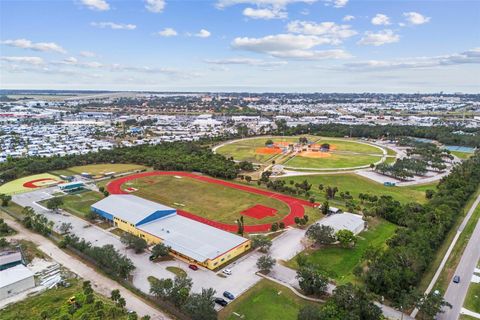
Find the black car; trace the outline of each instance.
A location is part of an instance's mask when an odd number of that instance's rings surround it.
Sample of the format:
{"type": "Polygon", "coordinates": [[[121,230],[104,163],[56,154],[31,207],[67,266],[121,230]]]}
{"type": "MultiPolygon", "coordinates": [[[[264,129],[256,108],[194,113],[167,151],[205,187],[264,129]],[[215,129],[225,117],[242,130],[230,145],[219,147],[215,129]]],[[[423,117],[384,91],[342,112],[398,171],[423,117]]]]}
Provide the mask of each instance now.
{"type": "Polygon", "coordinates": [[[460,276],[456,275],[453,277],[453,282],[456,283],[460,283],[460,276]]]}
{"type": "Polygon", "coordinates": [[[221,298],[215,298],[215,303],[216,303],[222,306],[226,306],[228,303],[225,299],[221,298]]]}

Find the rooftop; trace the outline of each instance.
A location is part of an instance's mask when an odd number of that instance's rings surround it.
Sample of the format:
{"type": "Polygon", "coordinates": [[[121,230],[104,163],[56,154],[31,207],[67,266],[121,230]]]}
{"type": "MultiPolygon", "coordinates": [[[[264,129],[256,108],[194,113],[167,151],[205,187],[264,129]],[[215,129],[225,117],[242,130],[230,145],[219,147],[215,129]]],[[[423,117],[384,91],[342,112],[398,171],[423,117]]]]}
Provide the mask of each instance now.
{"type": "Polygon", "coordinates": [[[6,287],[7,286],[30,277],[34,276],[34,273],[31,271],[26,267],[22,265],[17,265],[17,266],[7,269],[0,271],[0,288],[6,287]]]}

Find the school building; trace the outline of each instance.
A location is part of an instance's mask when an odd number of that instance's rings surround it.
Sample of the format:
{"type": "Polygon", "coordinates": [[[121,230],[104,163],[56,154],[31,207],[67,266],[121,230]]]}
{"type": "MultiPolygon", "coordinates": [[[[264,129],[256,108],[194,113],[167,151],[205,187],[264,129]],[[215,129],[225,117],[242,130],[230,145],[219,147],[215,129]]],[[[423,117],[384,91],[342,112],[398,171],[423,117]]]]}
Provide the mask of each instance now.
{"type": "Polygon", "coordinates": [[[178,215],[176,209],[132,195],[111,195],[92,205],[91,210],[102,217],[113,222],[115,226],[144,239],[150,244],[163,243],[169,247],[172,254],[186,261],[200,265],[212,270],[229,261],[248,250],[251,246],[250,240],[185,217],[178,215]]]}

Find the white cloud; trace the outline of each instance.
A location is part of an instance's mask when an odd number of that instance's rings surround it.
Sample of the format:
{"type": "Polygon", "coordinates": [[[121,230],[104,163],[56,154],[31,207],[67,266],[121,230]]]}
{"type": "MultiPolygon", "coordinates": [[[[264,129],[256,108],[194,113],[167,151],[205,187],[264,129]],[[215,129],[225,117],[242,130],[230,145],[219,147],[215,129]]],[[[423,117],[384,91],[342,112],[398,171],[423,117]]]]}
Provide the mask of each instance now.
{"type": "Polygon", "coordinates": [[[227,7],[236,5],[241,4],[247,4],[254,5],[262,7],[269,7],[284,8],[288,5],[294,3],[305,3],[310,4],[315,2],[318,0],[218,0],[215,7],[222,9],[227,7]]]}
{"type": "Polygon", "coordinates": [[[211,36],[211,34],[208,30],[204,29],[201,29],[198,33],[194,34],[194,36],[202,38],[207,38],[211,36]]]}
{"type": "Polygon", "coordinates": [[[371,23],[374,25],[390,25],[390,19],[387,15],[378,13],[380,14],[377,14],[371,19],[371,23]]]}
{"type": "Polygon", "coordinates": [[[177,31],[172,28],[164,28],[163,30],[158,32],[157,34],[160,36],[165,37],[171,37],[176,36],[178,35],[177,31]]]}
{"type": "Polygon", "coordinates": [[[461,53],[457,53],[448,55],[428,57],[417,57],[389,60],[372,60],[362,61],[344,64],[343,67],[350,70],[367,71],[387,70],[394,69],[418,69],[439,67],[464,64],[480,64],[480,48],[473,48],[475,49],[468,50],[461,53]]]}
{"type": "Polygon", "coordinates": [[[132,24],[120,24],[112,22],[91,22],[90,25],[94,27],[101,28],[109,28],[115,30],[134,30],[136,29],[136,25],[132,24]]]}
{"type": "Polygon", "coordinates": [[[328,50],[322,51],[310,50],[319,45],[332,43],[330,39],[311,35],[277,34],[279,35],[271,35],[260,38],[253,38],[243,37],[235,38],[232,43],[232,47],[238,49],[267,54],[275,57],[284,58],[309,59],[315,59],[332,58],[337,59],[351,57],[348,53],[342,50],[328,50]]]}
{"type": "Polygon", "coordinates": [[[25,56],[6,56],[4,57],[0,57],[1,60],[14,63],[28,64],[33,65],[41,65],[45,64],[43,59],[39,57],[25,56]]]}
{"type": "Polygon", "coordinates": [[[205,60],[206,63],[220,65],[248,65],[265,67],[269,67],[285,65],[288,63],[285,61],[269,61],[257,59],[250,58],[246,58],[238,57],[238,58],[216,59],[209,59],[205,60]]]}
{"type": "Polygon", "coordinates": [[[424,24],[429,22],[431,18],[429,17],[423,16],[422,14],[415,12],[407,12],[403,14],[406,18],[407,21],[411,24],[415,25],[419,25],[424,24]]]}
{"type": "Polygon", "coordinates": [[[287,30],[292,33],[295,33],[309,35],[322,36],[322,38],[326,39],[329,44],[340,44],[342,40],[353,36],[358,33],[354,30],[353,31],[349,25],[339,25],[333,22],[326,22],[318,23],[306,21],[300,21],[296,20],[291,22],[287,26],[287,30]]]}
{"type": "Polygon", "coordinates": [[[93,52],[89,51],[81,51],[80,54],[82,57],[94,57],[97,55],[93,52]]]}
{"type": "Polygon", "coordinates": [[[350,21],[354,20],[355,18],[355,16],[351,15],[347,15],[345,16],[344,16],[342,20],[347,22],[350,21]]]}
{"type": "Polygon", "coordinates": [[[78,67],[93,68],[102,68],[104,65],[98,62],[82,62],[77,59],[78,58],[72,57],[68,57],[58,62],[52,62],[53,65],[66,65],[78,67]]]}
{"type": "Polygon", "coordinates": [[[398,42],[400,39],[399,35],[395,34],[392,30],[388,29],[381,31],[374,33],[376,32],[367,31],[362,38],[357,44],[366,45],[380,46],[385,44],[398,42]]]}
{"type": "Polygon", "coordinates": [[[155,13],[159,13],[163,12],[164,8],[165,8],[166,4],[165,0],[146,0],[145,8],[149,11],[155,13]]]}
{"type": "Polygon", "coordinates": [[[336,8],[340,8],[344,7],[348,4],[349,0],[323,0],[325,1],[327,6],[332,6],[336,8]]]}
{"type": "Polygon", "coordinates": [[[262,9],[256,9],[248,7],[244,9],[243,14],[243,15],[253,19],[262,19],[266,20],[275,19],[284,19],[288,16],[287,12],[280,9],[270,9],[266,8],[262,9]]]}
{"type": "Polygon", "coordinates": [[[104,0],[81,0],[81,3],[86,6],[90,9],[93,10],[102,11],[106,11],[110,9],[110,5],[104,0]]]}
{"type": "Polygon", "coordinates": [[[52,42],[41,42],[35,43],[29,40],[25,39],[18,39],[14,40],[6,40],[0,43],[10,46],[25,49],[29,49],[37,51],[41,51],[45,52],[50,51],[60,53],[67,53],[65,52],[67,51],[57,44],[52,42]]]}

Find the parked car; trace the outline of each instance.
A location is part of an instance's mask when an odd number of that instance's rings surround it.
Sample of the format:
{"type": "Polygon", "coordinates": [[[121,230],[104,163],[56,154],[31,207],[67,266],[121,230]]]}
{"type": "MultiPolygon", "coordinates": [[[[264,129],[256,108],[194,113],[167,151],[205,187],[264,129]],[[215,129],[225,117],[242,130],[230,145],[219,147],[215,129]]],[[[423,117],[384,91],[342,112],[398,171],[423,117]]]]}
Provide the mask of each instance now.
{"type": "Polygon", "coordinates": [[[195,271],[199,269],[198,266],[194,265],[195,264],[190,264],[189,267],[190,269],[195,271]]]}
{"type": "Polygon", "coordinates": [[[235,298],[234,295],[227,291],[226,290],[223,294],[223,296],[231,300],[233,300],[235,298]]]}
{"type": "Polygon", "coordinates": [[[215,303],[216,303],[222,306],[226,306],[228,303],[225,299],[221,298],[215,298],[215,303]]]}
{"type": "Polygon", "coordinates": [[[232,273],[231,269],[226,268],[226,269],[223,270],[223,273],[226,275],[231,275],[232,273]]]}
{"type": "Polygon", "coordinates": [[[453,277],[453,282],[456,283],[460,283],[460,276],[456,275],[453,277]]]}

